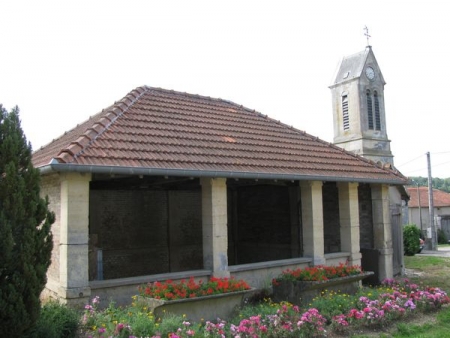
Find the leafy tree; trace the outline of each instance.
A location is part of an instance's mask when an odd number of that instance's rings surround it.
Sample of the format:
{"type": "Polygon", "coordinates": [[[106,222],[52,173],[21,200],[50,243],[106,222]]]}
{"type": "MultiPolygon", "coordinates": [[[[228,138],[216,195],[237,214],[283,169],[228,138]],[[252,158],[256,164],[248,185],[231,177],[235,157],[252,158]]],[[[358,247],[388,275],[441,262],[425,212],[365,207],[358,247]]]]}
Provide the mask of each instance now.
{"type": "Polygon", "coordinates": [[[446,234],[444,230],[440,229],[438,229],[438,244],[448,244],[448,239],[446,234]]]}
{"type": "Polygon", "coordinates": [[[40,175],[38,170],[34,168],[31,161],[32,151],[21,128],[19,117],[19,111],[17,107],[8,112],[0,104],[0,331],[2,337],[20,337],[33,326],[38,318],[40,309],[40,301],[39,297],[46,283],[46,273],[50,263],[52,244],[51,225],[54,221],[54,214],[48,210],[48,200],[40,197],[40,175]]]}
{"type": "Polygon", "coordinates": [[[407,225],[403,227],[403,235],[404,247],[405,255],[409,256],[413,256],[419,251],[420,245],[420,231],[418,227],[414,224],[410,225],[407,225]]]}
{"type": "MultiPolygon", "coordinates": [[[[435,177],[436,178],[432,178],[432,187],[435,189],[441,190],[450,193],[450,178],[447,178],[443,179],[435,177]]],[[[422,177],[418,176],[420,177],[408,177],[415,182],[413,184],[416,186],[417,184],[420,186],[428,187],[428,178],[426,177],[422,177]]]]}

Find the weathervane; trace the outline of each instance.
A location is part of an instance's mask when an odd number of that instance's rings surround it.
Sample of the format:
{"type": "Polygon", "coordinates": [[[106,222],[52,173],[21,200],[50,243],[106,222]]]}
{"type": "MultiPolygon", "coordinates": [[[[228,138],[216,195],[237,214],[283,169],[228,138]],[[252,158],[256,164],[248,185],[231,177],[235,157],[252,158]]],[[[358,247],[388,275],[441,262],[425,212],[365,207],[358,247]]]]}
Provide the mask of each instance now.
{"type": "Polygon", "coordinates": [[[365,26],[364,29],[365,33],[363,34],[366,36],[367,40],[367,46],[370,46],[369,39],[371,36],[369,34],[369,30],[367,26],[365,26]]]}

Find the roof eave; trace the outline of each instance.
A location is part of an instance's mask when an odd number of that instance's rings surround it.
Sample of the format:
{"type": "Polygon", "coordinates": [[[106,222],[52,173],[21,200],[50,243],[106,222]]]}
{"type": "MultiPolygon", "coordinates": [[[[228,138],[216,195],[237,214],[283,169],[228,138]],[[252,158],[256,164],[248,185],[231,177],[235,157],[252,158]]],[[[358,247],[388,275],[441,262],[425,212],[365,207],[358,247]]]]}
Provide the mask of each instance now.
{"type": "Polygon", "coordinates": [[[362,178],[311,175],[287,174],[256,172],[222,171],[218,170],[203,170],[181,169],[142,168],[138,167],[108,166],[85,165],[61,163],[54,163],[57,161],[53,161],[49,164],[39,168],[42,176],[54,172],[72,172],[98,174],[121,175],[167,176],[194,177],[227,178],[254,179],[289,180],[331,181],[340,182],[373,183],[395,185],[403,185],[406,183],[401,179],[384,179],[362,178]]]}

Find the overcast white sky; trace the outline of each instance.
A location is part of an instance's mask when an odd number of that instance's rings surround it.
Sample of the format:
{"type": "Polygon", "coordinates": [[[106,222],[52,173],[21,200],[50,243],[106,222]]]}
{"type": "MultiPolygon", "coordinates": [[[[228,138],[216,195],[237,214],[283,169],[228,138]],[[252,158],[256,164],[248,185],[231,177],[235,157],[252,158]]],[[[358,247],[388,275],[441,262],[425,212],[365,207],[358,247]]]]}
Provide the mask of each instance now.
{"type": "Polygon", "coordinates": [[[396,167],[408,176],[427,176],[426,152],[431,152],[432,176],[444,178],[450,177],[450,85],[450,2],[436,0],[418,1],[385,0],[259,1],[124,1],[41,1],[1,0],[0,6],[0,101],[7,110],[18,104],[21,112],[22,127],[35,150],[123,97],[137,86],[147,85],[229,100],[260,112],[329,142],[333,142],[333,130],[330,85],[338,63],[344,56],[364,50],[367,44],[363,29],[367,25],[371,37],[370,42],[386,82],[385,91],[387,130],[396,167]]]}

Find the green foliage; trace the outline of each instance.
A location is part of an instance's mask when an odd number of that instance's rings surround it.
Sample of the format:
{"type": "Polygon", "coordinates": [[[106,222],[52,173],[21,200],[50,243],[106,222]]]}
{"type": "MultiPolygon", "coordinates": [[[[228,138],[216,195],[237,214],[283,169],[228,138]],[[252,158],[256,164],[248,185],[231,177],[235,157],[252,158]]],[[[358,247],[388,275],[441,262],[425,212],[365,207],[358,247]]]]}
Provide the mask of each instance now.
{"type": "Polygon", "coordinates": [[[54,221],[54,215],[48,209],[48,201],[40,197],[40,175],[38,170],[33,167],[31,160],[31,145],[27,142],[20,125],[19,112],[17,107],[8,113],[0,104],[0,325],[2,333],[5,337],[20,337],[31,328],[38,318],[41,305],[39,297],[46,283],[46,274],[50,261],[52,245],[51,225],[54,221]]]}
{"type": "Polygon", "coordinates": [[[314,298],[310,304],[307,304],[307,308],[315,308],[320,309],[320,313],[330,322],[334,315],[335,316],[344,313],[348,313],[352,308],[356,308],[359,302],[359,298],[363,296],[373,300],[377,299],[381,294],[390,292],[390,290],[382,286],[378,286],[377,288],[361,288],[357,293],[353,295],[327,290],[323,291],[320,296],[314,298]]]}
{"type": "Polygon", "coordinates": [[[443,230],[442,229],[438,229],[438,244],[448,244],[448,240],[447,236],[443,230]]]}
{"type": "Polygon", "coordinates": [[[133,334],[137,337],[145,337],[149,335],[149,333],[153,332],[157,332],[157,330],[156,323],[148,317],[149,316],[142,312],[140,312],[134,317],[133,326],[133,334]]]}
{"type": "Polygon", "coordinates": [[[419,228],[414,225],[407,225],[403,227],[403,229],[404,251],[406,256],[412,256],[416,254],[419,250],[420,242],[420,232],[419,228]]]}
{"type": "MultiPolygon", "coordinates": [[[[440,179],[442,178],[432,178],[432,186],[434,189],[438,189],[450,193],[450,178],[440,179]]],[[[428,178],[426,177],[408,177],[421,186],[429,187],[428,186],[428,178]]]]}
{"type": "Polygon", "coordinates": [[[240,309],[238,315],[235,316],[232,321],[237,323],[243,318],[248,318],[257,314],[263,316],[276,314],[276,313],[279,308],[278,304],[274,303],[269,299],[265,299],[258,304],[247,305],[240,309]]]}
{"type": "Polygon", "coordinates": [[[42,308],[40,316],[30,334],[27,335],[26,338],[72,338],[76,337],[79,321],[79,313],[73,309],[55,302],[51,302],[44,305],[42,308]]]}
{"type": "Polygon", "coordinates": [[[336,292],[332,291],[325,291],[318,297],[314,298],[310,304],[308,304],[308,308],[314,308],[321,309],[320,311],[321,315],[325,317],[329,323],[333,317],[343,313],[348,313],[351,309],[356,307],[360,295],[350,295],[336,292]]]}

